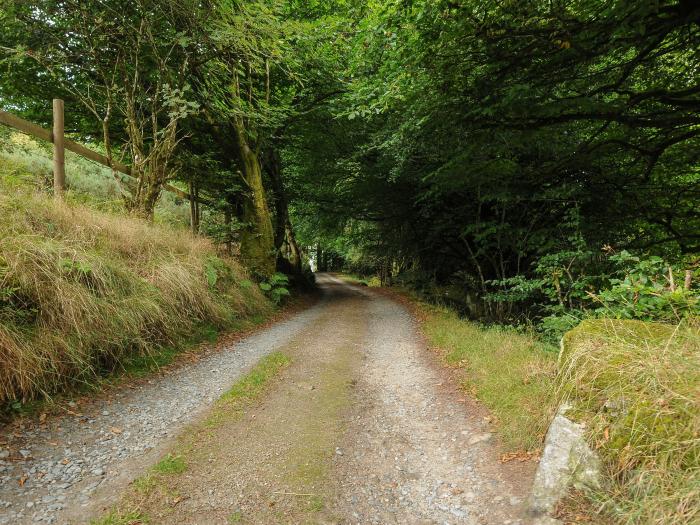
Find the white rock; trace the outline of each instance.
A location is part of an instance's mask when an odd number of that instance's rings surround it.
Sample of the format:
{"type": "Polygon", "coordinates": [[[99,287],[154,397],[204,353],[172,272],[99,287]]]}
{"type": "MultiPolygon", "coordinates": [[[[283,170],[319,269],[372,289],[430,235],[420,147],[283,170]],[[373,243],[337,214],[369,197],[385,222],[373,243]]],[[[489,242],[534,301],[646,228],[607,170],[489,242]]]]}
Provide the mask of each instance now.
{"type": "MultiPolygon", "coordinates": [[[[556,504],[567,492],[571,485],[578,488],[599,486],[600,468],[600,460],[588,446],[584,438],[584,425],[573,422],[564,415],[570,407],[564,404],[559,409],[547,433],[543,453],[536,473],[531,495],[528,502],[528,512],[534,516],[545,517],[553,511],[556,504]]],[[[556,522],[541,521],[543,524],[556,522]]]]}

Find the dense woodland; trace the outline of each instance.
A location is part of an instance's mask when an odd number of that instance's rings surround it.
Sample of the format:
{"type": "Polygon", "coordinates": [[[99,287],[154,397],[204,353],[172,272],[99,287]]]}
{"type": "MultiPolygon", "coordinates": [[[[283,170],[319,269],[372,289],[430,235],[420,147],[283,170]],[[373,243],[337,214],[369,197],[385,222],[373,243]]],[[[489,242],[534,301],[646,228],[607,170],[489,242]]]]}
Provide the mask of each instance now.
{"type": "Polygon", "coordinates": [[[37,123],[50,123],[52,98],[65,98],[67,126],[74,138],[101,146],[109,158],[129,164],[138,178],[133,184],[120,181],[125,209],[150,220],[164,182],[172,181],[199,199],[192,207],[192,229],[240,252],[246,264],[264,279],[278,270],[299,275],[310,258],[322,269],[342,269],[404,283],[455,305],[476,319],[534,324],[554,335],[602,309],[618,317],[676,320],[698,309],[700,232],[700,6],[693,1],[510,0],[335,1],[265,0],[4,0],[0,15],[0,106],[37,123]]]}

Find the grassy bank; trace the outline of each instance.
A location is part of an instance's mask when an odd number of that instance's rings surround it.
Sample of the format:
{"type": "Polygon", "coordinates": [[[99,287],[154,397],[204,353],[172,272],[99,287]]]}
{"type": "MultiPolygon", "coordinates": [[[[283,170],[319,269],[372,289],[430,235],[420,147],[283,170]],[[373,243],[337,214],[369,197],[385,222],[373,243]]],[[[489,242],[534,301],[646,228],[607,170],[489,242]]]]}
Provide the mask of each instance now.
{"type": "Polygon", "coordinates": [[[445,363],[460,370],[466,390],[485,404],[496,418],[496,426],[506,447],[513,451],[539,449],[556,406],[565,400],[575,406],[569,415],[586,424],[589,444],[601,457],[604,468],[601,488],[574,495],[560,507],[561,517],[592,523],[659,523],[675,525],[688,525],[700,522],[700,405],[700,329],[697,323],[689,322],[679,325],[604,319],[586,321],[565,335],[562,355],[533,337],[504,327],[485,327],[460,318],[448,309],[419,304],[424,331],[431,346],[440,349],[445,363]]]}
{"type": "MultiPolygon", "coordinates": [[[[52,144],[36,140],[28,136],[0,126],[0,175],[2,179],[4,191],[12,191],[18,188],[32,188],[40,190],[50,191],[53,183],[52,164],[52,144]]],[[[70,151],[66,151],[65,165],[66,171],[67,201],[77,204],[83,204],[97,210],[120,212],[125,211],[121,185],[128,183],[129,178],[122,174],[118,174],[122,183],[118,183],[110,169],[88,160],[70,151]]],[[[189,222],[189,203],[169,192],[163,192],[155,211],[155,222],[175,226],[187,226],[189,222]]],[[[89,148],[100,151],[100,144],[87,144],[89,148]]]]}
{"type": "Polygon", "coordinates": [[[193,237],[184,229],[150,224],[115,213],[103,212],[78,204],[62,204],[21,184],[15,171],[2,164],[0,168],[0,300],[0,407],[15,401],[42,398],[61,390],[91,383],[104,374],[136,359],[156,355],[165,348],[176,346],[203,326],[213,330],[228,329],[241,320],[270,310],[271,306],[236,261],[218,256],[214,246],[206,239],[193,237]]]}
{"type": "Polygon", "coordinates": [[[700,522],[700,386],[700,330],[697,324],[687,322],[678,326],[664,324],[603,319],[584,322],[565,336],[559,378],[562,391],[575,407],[574,416],[587,423],[589,444],[600,453],[605,468],[602,489],[587,494],[592,506],[617,523],[661,523],[671,525],[688,525],[700,522]]]}
{"type": "Polygon", "coordinates": [[[504,444],[510,451],[532,451],[540,447],[555,407],[554,385],[556,372],[556,349],[539,341],[533,336],[502,327],[484,327],[460,318],[453,311],[443,308],[421,304],[420,309],[424,331],[431,345],[441,350],[446,363],[461,370],[465,389],[483,403],[497,420],[497,428],[504,444]]]}

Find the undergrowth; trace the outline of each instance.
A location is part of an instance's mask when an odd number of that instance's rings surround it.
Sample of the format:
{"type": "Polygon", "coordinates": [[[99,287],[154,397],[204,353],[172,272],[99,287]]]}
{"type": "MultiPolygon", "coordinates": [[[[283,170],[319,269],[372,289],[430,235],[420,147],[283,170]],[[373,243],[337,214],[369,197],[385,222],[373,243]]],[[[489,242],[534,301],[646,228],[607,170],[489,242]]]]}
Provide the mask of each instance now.
{"type": "Polygon", "coordinates": [[[0,407],[45,397],[62,390],[92,384],[104,374],[121,366],[136,368],[168,357],[167,348],[174,348],[199,328],[207,326],[210,331],[230,328],[242,319],[255,316],[270,310],[271,306],[257,287],[251,285],[245,271],[235,260],[218,256],[212,243],[206,239],[193,237],[186,230],[151,224],[119,214],[100,211],[74,203],[60,203],[17,182],[14,172],[8,173],[0,162],[0,294],[0,407]]]}

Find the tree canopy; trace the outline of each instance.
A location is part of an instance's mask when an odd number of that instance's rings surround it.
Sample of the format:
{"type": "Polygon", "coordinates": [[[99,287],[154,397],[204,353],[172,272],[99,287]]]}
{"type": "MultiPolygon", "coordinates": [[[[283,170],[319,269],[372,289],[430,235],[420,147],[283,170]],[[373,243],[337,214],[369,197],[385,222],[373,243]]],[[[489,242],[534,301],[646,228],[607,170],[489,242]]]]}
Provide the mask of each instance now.
{"type": "Polygon", "coordinates": [[[696,272],[700,247],[700,97],[700,6],[689,0],[651,2],[443,0],[338,1],[258,0],[140,0],[126,3],[107,0],[4,0],[2,9],[0,105],[39,122],[50,120],[50,98],[61,97],[67,100],[69,128],[79,137],[102,143],[107,152],[133,165],[138,183],[124,189],[126,207],[149,218],[165,181],[181,181],[204,205],[204,217],[193,204],[193,228],[239,248],[251,268],[265,276],[278,269],[301,273],[303,260],[404,279],[415,286],[457,286],[464,307],[477,317],[500,320],[546,315],[551,308],[581,306],[601,282],[612,278],[621,257],[657,257],[696,272]]]}

